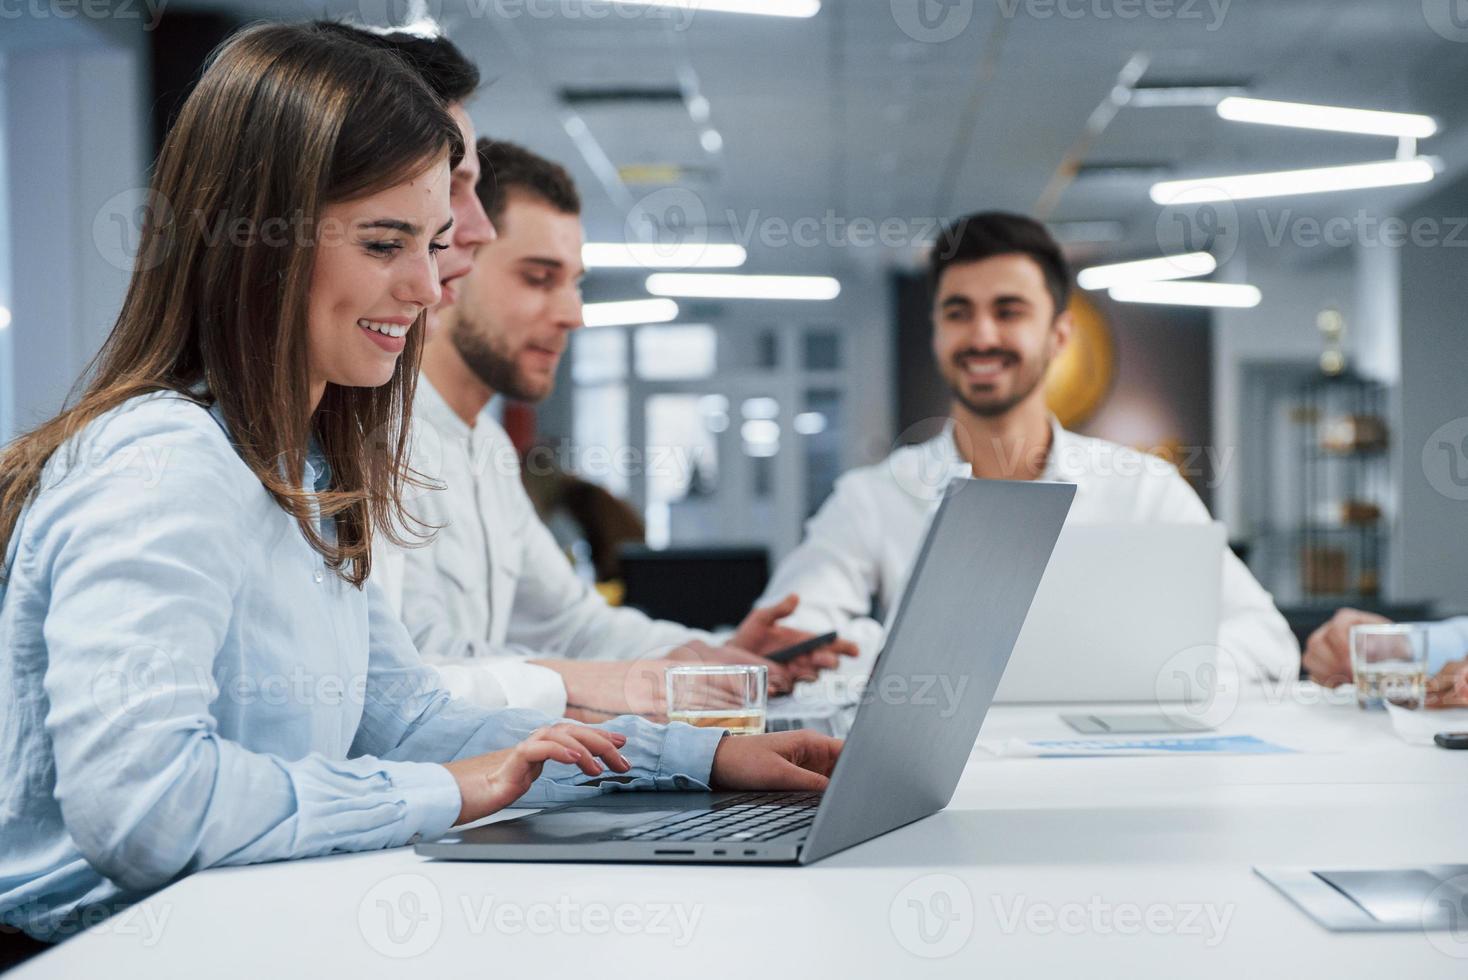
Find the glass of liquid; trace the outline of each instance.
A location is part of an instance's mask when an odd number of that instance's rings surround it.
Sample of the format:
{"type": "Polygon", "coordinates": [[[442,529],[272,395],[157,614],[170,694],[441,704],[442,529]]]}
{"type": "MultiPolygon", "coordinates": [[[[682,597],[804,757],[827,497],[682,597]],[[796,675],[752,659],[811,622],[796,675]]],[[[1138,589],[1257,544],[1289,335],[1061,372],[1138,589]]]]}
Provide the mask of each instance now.
{"type": "Polygon", "coordinates": [[[1424,707],[1427,675],[1427,647],[1425,630],[1420,626],[1408,624],[1373,624],[1352,626],[1349,641],[1358,705],[1362,709],[1382,709],[1388,703],[1415,710],[1424,707]]]}
{"type": "Polygon", "coordinates": [[[765,731],[767,707],[767,667],[754,665],[690,666],[669,667],[666,672],[667,711],[670,722],[681,722],[700,727],[727,728],[732,735],[759,734],[765,731]]]}

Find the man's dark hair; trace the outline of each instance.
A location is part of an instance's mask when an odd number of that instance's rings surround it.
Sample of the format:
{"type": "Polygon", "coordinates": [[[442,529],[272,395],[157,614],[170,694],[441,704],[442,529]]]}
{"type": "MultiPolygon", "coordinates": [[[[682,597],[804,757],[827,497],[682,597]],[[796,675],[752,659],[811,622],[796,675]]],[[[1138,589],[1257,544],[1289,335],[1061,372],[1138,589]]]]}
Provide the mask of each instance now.
{"type": "Polygon", "coordinates": [[[482,138],[477,143],[482,175],[476,189],[481,202],[491,221],[498,225],[502,222],[510,190],[520,190],[538,198],[564,214],[579,215],[581,211],[580,197],[570,174],[561,166],[513,143],[482,138]]]}
{"type": "Polygon", "coordinates": [[[426,37],[404,31],[378,31],[338,22],[322,21],[317,26],[327,31],[350,37],[364,44],[395,52],[411,66],[445,105],[463,102],[476,91],[480,83],[479,69],[446,37],[426,37]]]}
{"type": "Polygon", "coordinates": [[[1060,246],[1042,224],[1028,217],[1007,212],[990,211],[973,214],[957,219],[940,232],[929,259],[930,286],[935,293],[945,270],[954,265],[978,261],[1002,255],[1019,254],[1028,256],[1035,261],[1043,273],[1047,288],[1054,302],[1057,316],[1068,308],[1071,289],[1071,272],[1060,246]]]}

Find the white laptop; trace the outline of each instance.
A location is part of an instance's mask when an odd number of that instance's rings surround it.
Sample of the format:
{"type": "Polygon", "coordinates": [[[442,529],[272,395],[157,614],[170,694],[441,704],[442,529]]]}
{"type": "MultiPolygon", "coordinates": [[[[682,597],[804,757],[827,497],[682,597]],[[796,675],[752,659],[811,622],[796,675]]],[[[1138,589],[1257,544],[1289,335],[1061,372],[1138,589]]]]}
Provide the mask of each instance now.
{"type": "Polygon", "coordinates": [[[1211,671],[1215,672],[1225,531],[1221,524],[1067,525],[1061,535],[997,691],[996,702],[1065,703],[1098,702],[1188,703],[1206,695],[1211,671]]]}

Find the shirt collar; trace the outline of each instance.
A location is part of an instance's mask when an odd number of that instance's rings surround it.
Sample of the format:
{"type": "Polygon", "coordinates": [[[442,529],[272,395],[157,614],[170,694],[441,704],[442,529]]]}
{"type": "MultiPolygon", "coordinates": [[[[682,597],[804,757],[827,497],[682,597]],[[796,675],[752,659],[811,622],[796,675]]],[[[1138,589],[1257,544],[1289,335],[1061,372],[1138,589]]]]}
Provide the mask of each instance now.
{"type": "Polygon", "coordinates": [[[425,420],[441,433],[468,440],[474,439],[477,432],[483,431],[485,412],[481,412],[474,427],[469,426],[447,402],[424,373],[420,373],[414,400],[414,416],[425,420]]]}
{"type": "MultiPolygon", "coordinates": [[[[1043,470],[1039,480],[1045,482],[1073,482],[1072,476],[1068,474],[1064,462],[1075,455],[1067,450],[1077,437],[1063,427],[1055,416],[1051,414],[1049,421],[1052,437],[1051,444],[1043,470]]],[[[972,467],[959,452],[955,435],[956,423],[949,418],[942,432],[921,447],[924,452],[929,454],[949,468],[951,478],[972,478],[972,467]]]]}
{"type": "MultiPolygon", "coordinates": [[[[332,469],[316,434],[311,433],[303,468],[302,488],[317,493],[321,493],[329,488],[332,477],[332,469]]],[[[207,387],[203,381],[199,381],[189,387],[189,393],[197,397],[209,399],[208,412],[229,439],[233,446],[234,441],[219,401],[211,396],[207,387]]]]}

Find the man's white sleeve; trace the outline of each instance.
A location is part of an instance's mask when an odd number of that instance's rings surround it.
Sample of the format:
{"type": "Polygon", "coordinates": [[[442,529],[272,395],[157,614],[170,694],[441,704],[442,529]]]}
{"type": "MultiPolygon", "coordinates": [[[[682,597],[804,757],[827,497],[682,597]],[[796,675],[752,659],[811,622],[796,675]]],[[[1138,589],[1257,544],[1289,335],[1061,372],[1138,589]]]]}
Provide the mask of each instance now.
{"type": "Polygon", "coordinates": [[[424,660],[439,673],[443,688],[454,696],[485,708],[528,708],[556,718],[564,717],[567,704],[567,695],[563,680],[556,671],[529,662],[522,656],[497,656],[467,660],[424,660]]]}
{"type": "Polygon", "coordinates": [[[525,525],[523,558],[510,617],[507,639],[511,645],[535,650],[540,657],[592,660],[633,660],[666,656],[673,649],[694,640],[717,643],[711,635],[673,622],[652,619],[637,610],[610,606],[592,586],[578,577],[551,533],[533,513],[525,525]]]}
{"type": "MultiPolygon", "coordinates": [[[[1300,652],[1298,643],[1286,620],[1276,607],[1272,597],[1255,578],[1247,567],[1231,550],[1225,548],[1221,583],[1219,645],[1237,660],[1244,677],[1294,680],[1299,676],[1300,652]]],[[[1161,522],[1206,523],[1213,519],[1201,499],[1180,475],[1172,473],[1158,513],[1150,516],[1161,522]]]]}
{"type": "Polygon", "coordinates": [[[801,598],[796,612],[786,621],[787,625],[812,632],[837,631],[860,647],[862,655],[841,667],[869,671],[885,637],[882,625],[871,617],[873,596],[890,605],[896,597],[882,595],[878,544],[873,538],[885,524],[863,482],[869,475],[858,471],[839,478],[830,497],[807,523],[804,541],[778,565],[758,605],[770,605],[793,593],[801,598]]]}

